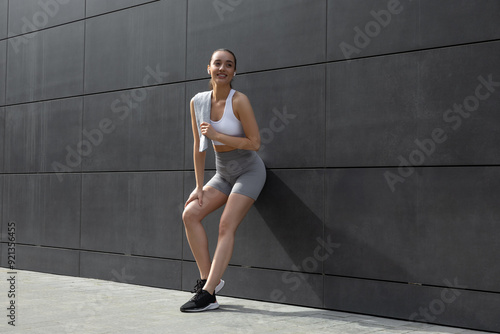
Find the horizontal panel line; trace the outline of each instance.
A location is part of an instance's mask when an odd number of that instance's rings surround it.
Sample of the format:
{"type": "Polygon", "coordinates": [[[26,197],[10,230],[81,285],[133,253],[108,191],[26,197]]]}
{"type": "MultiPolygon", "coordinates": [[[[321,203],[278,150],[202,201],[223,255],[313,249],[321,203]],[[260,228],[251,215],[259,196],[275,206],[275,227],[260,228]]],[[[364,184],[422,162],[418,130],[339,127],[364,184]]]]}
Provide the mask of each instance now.
{"type": "MultiPolygon", "coordinates": [[[[6,244],[6,245],[10,243],[15,245],[16,246],[27,246],[38,247],[42,247],[42,246],[34,244],[26,243],[12,242],[14,243],[7,241],[0,241],[0,244],[6,244]]],[[[6,233],[5,233],[6,235],[8,234],[6,233]]]]}
{"type": "MultiPolygon", "coordinates": [[[[170,169],[168,170],[123,170],[119,171],[109,170],[92,171],[70,172],[59,173],[57,172],[2,172],[0,175],[8,176],[13,175],[53,175],[58,174],[63,177],[66,175],[104,174],[145,173],[155,173],[178,172],[194,172],[194,169],[188,169],[184,170],[180,169],[170,169]]],[[[353,169],[396,169],[400,166],[354,166],[350,167],[346,166],[340,167],[274,167],[266,168],[267,171],[284,171],[288,170],[305,171],[336,170],[353,169]]],[[[412,166],[413,168],[418,169],[445,168],[483,168],[500,167],[500,165],[490,164],[492,165],[442,165],[420,166],[412,166]]],[[[215,168],[205,168],[205,171],[210,172],[215,171],[215,168]]]]}
{"type": "MultiPolygon", "coordinates": [[[[19,242],[16,242],[15,245],[18,246],[24,246],[36,248],[41,248],[55,250],[75,251],[84,251],[84,249],[82,249],[67,247],[56,246],[48,245],[35,244],[19,242]]],[[[2,241],[0,243],[5,244],[7,244],[7,242],[2,241]]]]}
{"type": "Polygon", "coordinates": [[[475,289],[464,287],[459,287],[444,285],[429,284],[425,283],[409,282],[389,280],[380,279],[363,277],[352,276],[338,275],[333,275],[325,274],[325,276],[332,277],[344,278],[349,279],[353,279],[378,282],[389,283],[409,285],[413,285],[422,287],[443,288],[451,288],[463,291],[486,293],[500,294],[500,291],[491,291],[479,289],[475,289]]]}
{"type": "MultiPolygon", "coordinates": [[[[338,59],[338,60],[318,62],[300,65],[264,70],[244,72],[241,73],[244,74],[262,72],[279,69],[283,69],[306,66],[339,62],[345,62],[369,58],[394,55],[439,49],[456,47],[500,41],[500,39],[492,39],[462,43],[420,48],[393,52],[383,53],[358,57],[354,57],[349,59],[338,59]]],[[[48,27],[41,28],[34,31],[19,34],[0,39],[0,42],[9,40],[10,39],[14,39],[26,35],[36,33],[74,23],[110,14],[153,3],[160,0],[154,0],[149,2],[144,3],[99,14],[79,19],[66,22],[48,27]]],[[[329,46],[327,42],[326,47],[329,46]]]]}
{"type": "MultiPolygon", "coordinates": [[[[36,248],[41,248],[53,250],[60,250],[71,251],[92,253],[101,254],[111,255],[126,256],[137,258],[146,258],[164,260],[183,261],[179,258],[163,257],[147,255],[141,255],[132,253],[130,254],[119,252],[106,251],[91,249],[64,247],[48,245],[41,245],[26,243],[15,243],[16,247],[19,246],[24,246],[36,248]]],[[[6,245],[10,242],[1,241],[0,244],[4,244],[6,245]]]]}
{"type": "MultiPolygon", "coordinates": [[[[84,8],[84,17],[79,19],[73,20],[58,24],[46,27],[40,28],[36,30],[24,33],[20,33],[12,36],[8,36],[7,38],[0,39],[0,42],[5,40],[17,38],[21,36],[32,34],[58,27],[78,22],[83,21],[101,16],[118,12],[141,6],[160,1],[161,0],[153,0],[147,2],[118,9],[107,12],[102,12],[104,13],[88,16],[86,14],[86,2],[84,8]]],[[[9,19],[11,15],[7,15],[9,19]]]]}
{"type": "Polygon", "coordinates": [[[349,59],[345,59],[330,61],[325,62],[327,63],[348,62],[372,58],[406,54],[423,52],[435,50],[439,50],[466,46],[473,45],[491,43],[500,41],[500,37],[496,39],[493,39],[461,43],[429,47],[407,50],[392,52],[356,57],[349,59]]]}
{"type": "MultiPolygon", "coordinates": [[[[433,47],[382,54],[366,56],[347,60],[344,59],[340,60],[326,61],[280,67],[275,68],[244,72],[240,72],[239,76],[277,71],[291,69],[295,69],[313,66],[326,65],[336,63],[355,61],[360,60],[377,57],[381,57],[427,51],[432,50],[449,48],[480,44],[495,42],[499,42],[500,39],[493,39],[495,40],[490,40],[451,45],[433,47]]],[[[52,101],[82,97],[104,94],[120,92],[145,88],[162,86],[177,85],[200,81],[207,81],[208,83],[209,78],[194,78],[151,85],[145,86],[136,86],[118,89],[73,95],[48,99],[21,102],[9,104],[0,105],[0,107],[10,107],[27,104],[31,104],[52,101]]]]}
{"type": "Polygon", "coordinates": [[[175,261],[182,262],[182,259],[178,258],[165,257],[146,255],[141,255],[132,253],[130,254],[118,252],[111,252],[96,250],[82,249],[78,251],[90,253],[115,255],[126,257],[137,258],[151,259],[160,260],[175,261]]]}
{"type": "MultiPolygon", "coordinates": [[[[252,266],[229,264],[229,267],[237,268],[272,271],[275,272],[289,273],[287,272],[321,276],[339,278],[352,279],[376,282],[399,284],[410,285],[414,285],[423,287],[442,288],[451,288],[463,291],[486,293],[500,294],[500,291],[493,291],[463,287],[459,287],[444,285],[429,284],[423,283],[389,280],[365,277],[341,275],[334,275],[316,272],[299,271],[291,270],[286,270],[274,268],[252,266]]],[[[99,254],[114,255],[129,257],[149,259],[153,259],[175,261],[190,263],[195,263],[195,260],[188,260],[184,259],[153,256],[132,254],[127,254],[119,252],[114,252],[95,250],[70,248],[53,246],[44,246],[22,243],[16,243],[16,246],[25,246],[57,250],[63,250],[83,252],[99,254]]],[[[0,244],[7,244],[7,242],[0,242],[0,244]]]]}
{"type": "MultiPolygon", "coordinates": [[[[401,284],[406,285],[415,285],[423,287],[444,288],[448,288],[449,286],[443,286],[432,284],[424,284],[409,282],[402,281],[388,280],[373,278],[362,277],[341,275],[332,275],[323,273],[303,271],[290,270],[286,270],[274,268],[253,266],[239,265],[233,264],[229,264],[229,267],[236,268],[251,269],[287,273],[292,273],[313,275],[318,276],[333,277],[371,281],[387,283],[401,284]]],[[[458,289],[456,290],[486,293],[500,294],[500,291],[491,291],[478,289],[464,288],[450,286],[450,288],[458,289]]],[[[195,263],[195,260],[184,260],[184,262],[195,263]]]]}

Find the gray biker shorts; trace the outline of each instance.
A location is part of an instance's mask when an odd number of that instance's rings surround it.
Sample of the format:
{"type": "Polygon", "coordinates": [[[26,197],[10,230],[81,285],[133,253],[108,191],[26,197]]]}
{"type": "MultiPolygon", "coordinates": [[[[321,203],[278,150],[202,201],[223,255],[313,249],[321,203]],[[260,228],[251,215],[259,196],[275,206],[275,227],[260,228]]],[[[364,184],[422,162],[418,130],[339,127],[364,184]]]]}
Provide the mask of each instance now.
{"type": "Polygon", "coordinates": [[[262,160],[255,151],[238,149],[227,152],[215,152],[216,162],[216,173],[209,181],[206,185],[214,188],[222,192],[228,196],[232,193],[237,193],[245,195],[255,200],[257,199],[264,185],[266,178],[266,171],[265,166],[262,160]]]}

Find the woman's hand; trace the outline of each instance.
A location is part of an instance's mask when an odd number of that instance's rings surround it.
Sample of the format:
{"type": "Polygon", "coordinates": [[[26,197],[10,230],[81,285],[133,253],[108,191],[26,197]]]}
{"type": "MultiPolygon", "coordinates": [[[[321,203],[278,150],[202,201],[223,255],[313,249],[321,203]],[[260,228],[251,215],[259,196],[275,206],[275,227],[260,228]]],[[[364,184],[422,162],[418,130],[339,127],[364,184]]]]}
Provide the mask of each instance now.
{"type": "Polygon", "coordinates": [[[215,130],[210,124],[206,122],[202,122],[200,125],[201,133],[207,137],[212,140],[214,140],[218,133],[215,130]]]}
{"type": "Polygon", "coordinates": [[[186,202],[184,207],[185,207],[191,202],[197,199],[198,199],[198,202],[199,206],[202,206],[203,193],[203,189],[199,188],[195,188],[191,194],[186,202]]]}

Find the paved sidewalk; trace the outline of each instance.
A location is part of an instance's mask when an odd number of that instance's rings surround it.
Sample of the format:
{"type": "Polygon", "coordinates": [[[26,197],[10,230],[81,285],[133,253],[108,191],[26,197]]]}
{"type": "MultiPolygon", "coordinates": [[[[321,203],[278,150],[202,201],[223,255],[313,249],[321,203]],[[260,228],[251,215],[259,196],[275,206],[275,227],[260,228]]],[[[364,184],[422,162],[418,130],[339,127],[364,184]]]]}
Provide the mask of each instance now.
{"type": "Polygon", "coordinates": [[[6,268],[0,268],[1,321],[0,326],[0,333],[81,333],[85,334],[102,333],[229,333],[235,334],[252,333],[331,333],[335,334],[382,333],[404,333],[419,334],[442,333],[483,333],[477,331],[415,323],[354,314],[270,303],[218,296],[220,309],[196,314],[181,313],[178,308],[191,297],[190,293],[180,291],[126,284],[114,282],[17,270],[15,292],[15,327],[9,325],[8,310],[10,299],[6,298],[10,287],[6,268]]]}

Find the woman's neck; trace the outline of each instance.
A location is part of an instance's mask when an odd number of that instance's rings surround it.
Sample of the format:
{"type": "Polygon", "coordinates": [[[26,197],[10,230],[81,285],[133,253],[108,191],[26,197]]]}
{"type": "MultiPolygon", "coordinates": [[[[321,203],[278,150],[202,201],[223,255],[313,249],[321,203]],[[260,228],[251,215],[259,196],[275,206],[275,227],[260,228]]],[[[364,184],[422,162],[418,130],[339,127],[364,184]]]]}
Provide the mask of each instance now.
{"type": "Polygon", "coordinates": [[[214,97],[216,101],[225,100],[226,100],[230,92],[231,88],[229,85],[221,86],[214,85],[213,90],[213,97],[214,97]]]}

